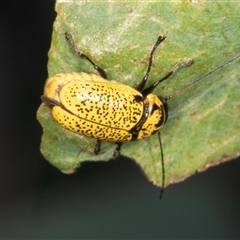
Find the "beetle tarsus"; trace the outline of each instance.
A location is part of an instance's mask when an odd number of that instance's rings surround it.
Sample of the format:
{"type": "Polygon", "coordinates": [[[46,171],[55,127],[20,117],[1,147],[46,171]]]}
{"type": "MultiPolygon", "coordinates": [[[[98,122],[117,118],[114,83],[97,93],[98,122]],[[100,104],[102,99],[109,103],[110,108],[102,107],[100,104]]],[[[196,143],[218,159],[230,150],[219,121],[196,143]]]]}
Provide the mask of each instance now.
{"type": "Polygon", "coordinates": [[[115,150],[114,149],[113,158],[115,159],[120,155],[120,151],[122,143],[117,143],[117,146],[115,150]]]}
{"type": "Polygon", "coordinates": [[[94,150],[94,154],[97,155],[100,151],[100,147],[101,143],[100,140],[96,140],[94,150]]]}

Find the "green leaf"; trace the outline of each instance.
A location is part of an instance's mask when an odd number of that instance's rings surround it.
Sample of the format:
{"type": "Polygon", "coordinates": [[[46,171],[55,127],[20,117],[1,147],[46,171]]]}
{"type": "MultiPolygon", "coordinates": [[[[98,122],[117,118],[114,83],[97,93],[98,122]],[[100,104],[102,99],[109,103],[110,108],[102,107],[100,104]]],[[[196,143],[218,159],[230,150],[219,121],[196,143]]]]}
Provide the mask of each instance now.
{"type": "MultiPolygon", "coordinates": [[[[158,36],[163,35],[168,37],[160,46],[155,54],[153,67],[148,84],[153,83],[170,70],[172,66],[188,59],[194,59],[195,64],[188,68],[182,69],[168,80],[159,85],[155,91],[156,94],[166,97],[229,61],[231,61],[205,77],[197,83],[177,93],[168,101],[169,107],[169,119],[161,131],[163,145],[166,176],[166,184],[177,182],[199,171],[233,158],[239,155],[240,149],[240,103],[239,99],[240,79],[240,42],[240,16],[239,4],[231,2],[211,2],[193,3],[184,1],[172,2],[128,2],[114,1],[108,2],[62,1],[58,0],[56,4],[57,17],[53,29],[52,43],[50,48],[48,68],[50,77],[58,73],[77,72],[95,72],[90,64],[74,54],[64,37],[66,30],[71,33],[80,49],[106,70],[109,79],[133,86],[141,80],[147,69],[149,53],[158,36]]],[[[41,147],[41,152],[49,162],[64,172],[72,172],[84,161],[90,161],[109,160],[115,148],[115,144],[103,143],[100,155],[94,156],[93,151],[95,140],[72,133],[62,128],[53,120],[49,109],[41,104],[37,116],[44,130],[41,147]]],[[[124,144],[121,153],[126,156],[131,157],[142,169],[150,181],[157,185],[161,186],[161,162],[158,136],[154,135],[148,139],[124,144]]]]}

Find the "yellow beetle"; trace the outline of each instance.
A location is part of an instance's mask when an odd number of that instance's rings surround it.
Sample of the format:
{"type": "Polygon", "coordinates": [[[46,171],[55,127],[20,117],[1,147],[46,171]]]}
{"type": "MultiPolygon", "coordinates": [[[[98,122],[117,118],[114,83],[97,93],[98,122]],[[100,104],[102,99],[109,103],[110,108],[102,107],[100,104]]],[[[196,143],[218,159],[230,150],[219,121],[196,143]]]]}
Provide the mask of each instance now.
{"type": "Polygon", "coordinates": [[[44,94],[41,98],[44,104],[50,108],[53,118],[62,126],[70,131],[96,139],[96,144],[93,152],[97,155],[100,150],[100,141],[105,141],[118,144],[112,156],[117,157],[120,153],[121,143],[130,141],[139,140],[149,137],[161,129],[167,120],[168,114],[167,98],[157,96],[152,93],[159,83],[165,80],[180,68],[189,66],[194,62],[191,60],[184,62],[173,67],[170,72],[162,78],[146,88],[145,87],[152,65],[152,61],[154,52],[158,46],[166,38],[163,36],[159,36],[150,53],[149,64],[145,75],[142,80],[135,88],[122,84],[116,82],[108,81],[105,71],[79,50],[75,44],[71,34],[66,32],[65,37],[75,52],[81,57],[90,62],[100,75],[88,74],[83,72],[61,73],[47,79],[44,89],[44,94]]]}

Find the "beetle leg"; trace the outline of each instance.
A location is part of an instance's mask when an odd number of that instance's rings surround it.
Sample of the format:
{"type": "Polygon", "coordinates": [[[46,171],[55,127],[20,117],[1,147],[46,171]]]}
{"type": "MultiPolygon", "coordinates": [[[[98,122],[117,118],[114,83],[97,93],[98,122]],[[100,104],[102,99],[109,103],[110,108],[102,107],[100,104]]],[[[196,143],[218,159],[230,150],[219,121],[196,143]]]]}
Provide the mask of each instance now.
{"type": "Polygon", "coordinates": [[[100,140],[96,140],[94,150],[94,154],[96,155],[100,152],[100,148],[101,142],[100,140]]]}
{"type": "Polygon", "coordinates": [[[164,41],[166,37],[160,35],[157,40],[152,49],[150,53],[149,61],[148,66],[146,73],[141,81],[135,88],[137,91],[142,92],[142,91],[144,88],[151,70],[152,64],[153,55],[159,44],[164,41]]]}
{"type": "Polygon", "coordinates": [[[166,75],[159,80],[155,82],[147,88],[145,89],[141,92],[143,96],[147,96],[149,94],[153,92],[153,91],[158,85],[160,83],[167,79],[177,71],[182,68],[191,66],[194,62],[191,58],[190,60],[188,60],[179,64],[175,65],[166,75]]]}
{"type": "Polygon", "coordinates": [[[113,157],[114,159],[118,157],[120,155],[120,151],[122,143],[117,143],[117,146],[115,150],[114,149],[113,157]]]}
{"type": "Polygon", "coordinates": [[[76,54],[90,62],[94,68],[95,69],[96,69],[102,78],[107,79],[107,76],[105,71],[101,67],[96,64],[87,56],[80,51],[76,45],[71,34],[67,32],[65,34],[66,39],[69,43],[76,54]]]}

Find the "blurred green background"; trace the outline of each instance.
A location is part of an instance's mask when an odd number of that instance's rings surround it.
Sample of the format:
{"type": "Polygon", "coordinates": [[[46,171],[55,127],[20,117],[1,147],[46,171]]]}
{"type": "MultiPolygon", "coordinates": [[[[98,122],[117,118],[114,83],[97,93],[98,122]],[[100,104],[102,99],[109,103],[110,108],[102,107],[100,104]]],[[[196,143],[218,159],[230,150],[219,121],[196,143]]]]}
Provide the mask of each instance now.
{"type": "Polygon", "coordinates": [[[0,183],[0,238],[62,238],[66,239],[73,238],[83,239],[90,238],[147,238],[167,239],[176,238],[240,238],[239,222],[240,218],[240,178],[239,174],[240,164],[240,159],[225,163],[202,173],[198,173],[183,182],[167,187],[162,202],[158,200],[159,189],[149,183],[136,164],[127,158],[123,158],[116,161],[93,163],[84,163],[80,169],[73,175],[65,175],[53,167],[44,159],[39,151],[42,129],[36,119],[36,111],[40,103],[40,97],[47,74],[47,55],[50,45],[52,30],[52,25],[55,18],[54,1],[40,1],[5,1],[0,3],[1,33],[0,53],[1,65],[1,118],[0,125],[2,140],[1,148],[0,183]]]}

